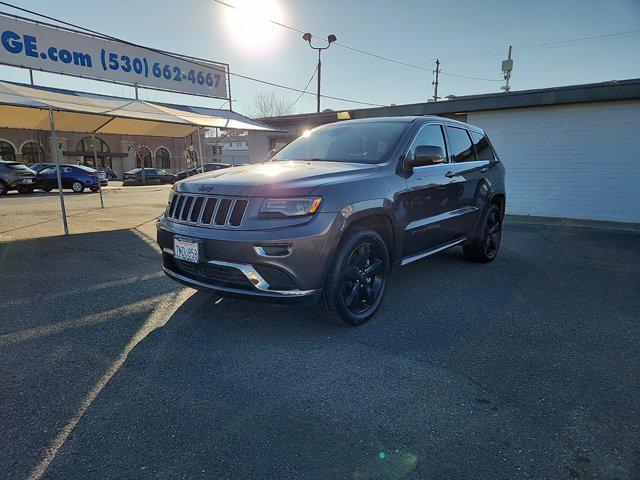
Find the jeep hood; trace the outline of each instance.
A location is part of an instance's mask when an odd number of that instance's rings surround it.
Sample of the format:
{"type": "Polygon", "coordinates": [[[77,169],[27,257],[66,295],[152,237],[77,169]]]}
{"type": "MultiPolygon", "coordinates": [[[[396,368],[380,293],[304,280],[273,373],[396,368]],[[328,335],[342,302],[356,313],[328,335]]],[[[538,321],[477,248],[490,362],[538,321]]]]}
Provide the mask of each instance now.
{"type": "Polygon", "coordinates": [[[233,167],[197,175],[179,182],[177,189],[182,192],[201,193],[216,195],[243,196],[272,196],[277,195],[290,196],[310,194],[315,188],[323,184],[346,181],[376,174],[380,167],[376,165],[353,163],[318,161],[275,161],[270,162],[233,167]]]}

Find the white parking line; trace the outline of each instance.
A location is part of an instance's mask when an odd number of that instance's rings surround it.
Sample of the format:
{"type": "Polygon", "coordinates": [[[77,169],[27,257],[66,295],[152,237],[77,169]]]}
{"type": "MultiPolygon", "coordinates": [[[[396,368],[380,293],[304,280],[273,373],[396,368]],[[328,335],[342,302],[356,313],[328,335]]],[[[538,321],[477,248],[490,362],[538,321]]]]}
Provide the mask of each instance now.
{"type": "Polygon", "coordinates": [[[142,326],[130,340],[120,354],[86,395],[73,416],[62,428],[50,444],[45,455],[28,476],[28,480],[37,480],[41,478],[83,416],[98,396],[102,390],[125,362],[129,354],[136,346],[140,342],[156,329],[163,326],[175,312],[195,291],[188,289],[183,289],[160,302],[142,326]]]}

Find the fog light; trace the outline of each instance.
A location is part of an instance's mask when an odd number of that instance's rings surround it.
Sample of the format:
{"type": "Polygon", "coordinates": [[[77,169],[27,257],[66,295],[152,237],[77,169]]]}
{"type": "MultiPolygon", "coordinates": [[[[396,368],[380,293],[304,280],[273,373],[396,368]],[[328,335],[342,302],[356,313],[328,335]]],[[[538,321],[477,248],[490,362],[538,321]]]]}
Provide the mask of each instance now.
{"type": "Polygon", "coordinates": [[[274,244],[270,245],[254,245],[254,250],[258,256],[265,257],[285,257],[290,255],[293,249],[293,245],[287,244],[274,244]]]}

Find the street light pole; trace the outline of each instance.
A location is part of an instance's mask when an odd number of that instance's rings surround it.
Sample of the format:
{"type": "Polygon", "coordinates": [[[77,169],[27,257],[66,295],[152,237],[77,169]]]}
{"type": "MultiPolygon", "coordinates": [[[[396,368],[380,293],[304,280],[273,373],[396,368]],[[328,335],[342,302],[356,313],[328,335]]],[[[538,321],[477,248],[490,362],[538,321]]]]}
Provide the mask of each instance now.
{"type": "Polygon", "coordinates": [[[329,48],[331,44],[337,40],[336,36],[332,34],[327,36],[327,46],[323,47],[315,47],[311,45],[311,41],[313,37],[311,33],[305,33],[302,38],[308,43],[311,48],[318,51],[317,78],[317,113],[320,113],[321,86],[321,51],[329,48]]]}
{"type": "Polygon", "coordinates": [[[321,49],[318,49],[318,54],[317,75],[317,113],[320,113],[320,109],[321,87],[321,49]]]}

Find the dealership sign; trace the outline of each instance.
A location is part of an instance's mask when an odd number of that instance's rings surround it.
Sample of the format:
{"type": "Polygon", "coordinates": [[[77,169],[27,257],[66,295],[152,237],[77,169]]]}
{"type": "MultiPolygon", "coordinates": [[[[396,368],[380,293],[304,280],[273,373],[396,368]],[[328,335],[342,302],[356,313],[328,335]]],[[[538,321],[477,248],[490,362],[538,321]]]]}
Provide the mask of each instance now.
{"type": "Polygon", "coordinates": [[[130,45],[117,41],[3,15],[0,15],[0,64],[74,76],[168,91],[228,99],[228,66],[130,45]]]}

